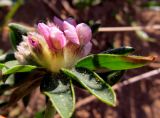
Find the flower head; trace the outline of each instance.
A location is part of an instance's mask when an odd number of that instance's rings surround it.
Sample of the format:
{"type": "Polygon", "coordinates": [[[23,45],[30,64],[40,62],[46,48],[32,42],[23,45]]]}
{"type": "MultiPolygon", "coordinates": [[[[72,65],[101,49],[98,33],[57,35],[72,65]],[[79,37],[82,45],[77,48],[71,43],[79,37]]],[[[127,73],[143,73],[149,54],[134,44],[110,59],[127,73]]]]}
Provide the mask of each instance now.
{"type": "Polygon", "coordinates": [[[17,45],[17,51],[15,54],[16,58],[22,63],[28,63],[31,61],[35,62],[39,65],[46,68],[51,71],[54,72],[58,72],[62,67],[65,68],[70,68],[75,64],[77,60],[89,54],[91,50],[92,45],[90,41],[91,41],[92,35],[91,28],[90,30],[89,26],[84,23],[81,23],[77,25],[75,20],[71,18],[69,18],[64,21],[63,21],[56,17],[55,16],[53,22],[46,24],[42,23],[38,23],[37,28],[37,32],[29,32],[28,35],[23,37],[23,43],[22,41],[18,47],[17,45]]]}

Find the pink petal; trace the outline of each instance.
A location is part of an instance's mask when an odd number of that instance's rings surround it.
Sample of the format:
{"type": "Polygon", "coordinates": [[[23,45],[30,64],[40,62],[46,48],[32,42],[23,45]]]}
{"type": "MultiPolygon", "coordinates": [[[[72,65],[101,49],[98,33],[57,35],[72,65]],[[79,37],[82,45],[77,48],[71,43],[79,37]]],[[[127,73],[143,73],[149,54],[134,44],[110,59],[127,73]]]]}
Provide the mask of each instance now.
{"type": "Polygon", "coordinates": [[[77,25],[76,28],[77,34],[80,41],[80,44],[83,45],[84,45],[90,41],[92,37],[92,32],[89,26],[84,23],[81,23],[77,25]]]}
{"type": "Polygon", "coordinates": [[[33,38],[32,36],[28,36],[28,38],[29,44],[33,47],[37,47],[39,43],[38,40],[34,39],[33,38]]]}
{"type": "Polygon", "coordinates": [[[54,16],[53,20],[55,24],[59,27],[60,30],[63,30],[63,21],[57,17],[55,16],[54,16]]]}
{"type": "Polygon", "coordinates": [[[49,37],[50,34],[49,31],[50,28],[45,24],[43,23],[39,23],[38,26],[38,31],[43,37],[44,35],[44,39],[45,39],[47,43],[49,48],[53,50],[54,50],[53,45],[49,37]]]}
{"type": "Polygon", "coordinates": [[[77,35],[76,30],[74,26],[65,21],[63,23],[64,32],[67,39],[74,43],[79,45],[79,40],[77,35]]]}
{"type": "Polygon", "coordinates": [[[81,56],[83,57],[88,55],[91,51],[92,47],[92,43],[90,42],[89,42],[85,45],[84,46],[81,52],[81,56]]]}
{"type": "Polygon", "coordinates": [[[38,27],[37,28],[39,33],[45,37],[43,38],[48,38],[49,36],[49,28],[46,24],[42,23],[38,23],[38,27]]]}
{"type": "Polygon", "coordinates": [[[75,26],[77,25],[76,20],[70,17],[71,18],[68,18],[64,21],[66,21],[72,25],[75,26]]]}
{"type": "Polygon", "coordinates": [[[62,31],[61,31],[57,28],[56,27],[52,27],[50,31],[50,37],[52,41],[54,48],[58,49],[62,49],[64,46],[65,48],[65,46],[67,42],[65,37],[62,31]]]}

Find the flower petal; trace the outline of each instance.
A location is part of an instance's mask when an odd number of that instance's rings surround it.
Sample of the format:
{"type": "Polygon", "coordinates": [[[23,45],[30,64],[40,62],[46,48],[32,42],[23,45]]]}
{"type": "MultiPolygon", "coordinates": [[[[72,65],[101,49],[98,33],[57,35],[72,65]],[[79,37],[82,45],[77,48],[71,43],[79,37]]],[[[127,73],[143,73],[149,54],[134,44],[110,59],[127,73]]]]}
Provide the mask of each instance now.
{"type": "Polygon", "coordinates": [[[64,32],[67,39],[73,43],[74,43],[79,45],[79,41],[76,31],[75,27],[67,22],[68,21],[64,21],[63,24],[64,32]]]}
{"type": "Polygon", "coordinates": [[[90,42],[89,42],[85,45],[84,46],[81,52],[81,57],[87,56],[91,51],[92,47],[92,43],[90,42]]]}
{"type": "Polygon", "coordinates": [[[44,38],[47,43],[49,48],[53,50],[54,50],[54,48],[52,42],[52,40],[51,42],[49,35],[50,37],[50,32],[49,31],[50,27],[43,23],[39,23],[38,26],[38,31],[44,38]]]}
{"type": "Polygon", "coordinates": [[[66,44],[66,42],[67,44],[66,39],[62,31],[61,31],[57,28],[56,27],[52,27],[50,30],[50,37],[52,41],[54,48],[58,49],[62,49],[66,44]]]}
{"type": "Polygon", "coordinates": [[[38,23],[38,27],[37,28],[39,33],[45,37],[43,38],[48,38],[49,36],[49,28],[46,24],[42,23],[38,23]]]}
{"type": "Polygon", "coordinates": [[[70,17],[71,18],[68,18],[64,21],[66,21],[72,25],[75,26],[77,25],[76,20],[70,17]]]}
{"type": "Polygon", "coordinates": [[[90,27],[84,23],[81,23],[76,26],[76,30],[78,35],[79,41],[80,39],[80,44],[83,45],[84,45],[90,41],[92,37],[92,32],[90,27]]]}
{"type": "Polygon", "coordinates": [[[55,15],[53,19],[53,20],[56,25],[57,25],[59,29],[63,31],[63,21],[57,17],[55,15]]]}

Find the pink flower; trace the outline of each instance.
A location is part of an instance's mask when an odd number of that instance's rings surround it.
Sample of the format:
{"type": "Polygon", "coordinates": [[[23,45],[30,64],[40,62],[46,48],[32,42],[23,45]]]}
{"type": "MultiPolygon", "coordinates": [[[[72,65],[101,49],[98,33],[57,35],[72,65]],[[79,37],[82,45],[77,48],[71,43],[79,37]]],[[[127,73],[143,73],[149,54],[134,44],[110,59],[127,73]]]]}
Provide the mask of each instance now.
{"type": "Polygon", "coordinates": [[[84,23],[77,24],[75,20],[71,18],[69,18],[63,21],[60,19],[56,17],[54,17],[53,22],[47,24],[43,23],[38,23],[37,28],[37,32],[32,32],[28,33],[28,36],[23,37],[24,41],[16,48],[18,49],[16,53],[15,52],[16,57],[21,63],[25,63],[29,61],[36,62],[36,64],[40,65],[44,67],[53,72],[58,72],[62,68],[72,68],[77,61],[81,58],[89,54],[91,50],[92,46],[91,40],[92,36],[92,33],[90,27],[84,23]]]}

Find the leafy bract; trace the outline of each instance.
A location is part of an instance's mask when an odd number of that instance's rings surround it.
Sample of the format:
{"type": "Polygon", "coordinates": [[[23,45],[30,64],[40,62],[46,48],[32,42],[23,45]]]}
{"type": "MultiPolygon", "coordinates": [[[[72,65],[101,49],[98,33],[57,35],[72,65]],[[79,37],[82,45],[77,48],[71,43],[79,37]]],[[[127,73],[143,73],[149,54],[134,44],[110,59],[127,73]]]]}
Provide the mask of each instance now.
{"type": "Polygon", "coordinates": [[[2,71],[3,76],[4,75],[11,74],[19,72],[26,72],[33,71],[31,70],[38,68],[36,66],[28,65],[19,65],[15,66],[4,71],[2,71]]]}
{"type": "Polygon", "coordinates": [[[5,68],[5,64],[0,63],[0,68],[1,70],[4,66],[5,68]]]}
{"type": "Polygon", "coordinates": [[[49,99],[52,104],[52,105],[57,111],[61,116],[63,118],[70,118],[72,115],[74,110],[75,104],[75,96],[72,83],[71,80],[69,80],[65,75],[64,77],[61,73],[61,75],[58,75],[48,76],[44,78],[41,85],[41,89],[45,95],[49,97],[49,99]]]}
{"type": "Polygon", "coordinates": [[[110,85],[106,83],[95,73],[84,68],[78,68],[70,70],[66,69],[62,69],[63,73],[64,73],[70,77],[78,81],[83,86],[92,94],[98,98],[98,99],[111,106],[115,106],[116,100],[115,94],[110,85]]]}
{"type": "Polygon", "coordinates": [[[10,32],[10,38],[13,48],[16,49],[16,47],[22,40],[22,35],[27,35],[27,32],[34,30],[33,29],[27,26],[15,23],[11,23],[9,24],[10,32]]]}
{"type": "Polygon", "coordinates": [[[102,53],[111,54],[125,55],[127,55],[135,51],[136,50],[132,47],[126,46],[125,47],[121,47],[107,50],[107,51],[102,52],[102,53]]]}
{"type": "Polygon", "coordinates": [[[125,72],[125,70],[119,70],[121,71],[117,70],[119,71],[112,71],[100,73],[97,74],[101,77],[102,77],[105,82],[112,86],[113,85],[120,81],[120,80],[125,72]]]}
{"type": "Polygon", "coordinates": [[[15,60],[15,57],[13,52],[10,52],[6,53],[2,55],[0,55],[0,63],[3,63],[8,61],[15,60]]]}
{"type": "Polygon", "coordinates": [[[31,70],[38,68],[36,66],[30,65],[21,65],[17,62],[19,61],[13,60],[15,61],[9,61],[4,64],[5,66],[6,67],[2,68],[2,75],[15,74],[13,73],[22,72],[28,72],[33,71],[31,70]]]}

